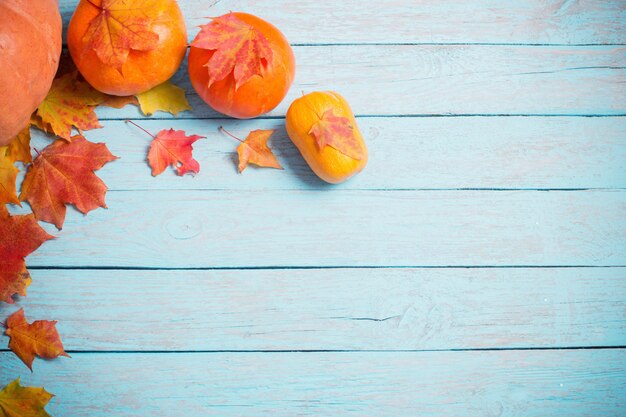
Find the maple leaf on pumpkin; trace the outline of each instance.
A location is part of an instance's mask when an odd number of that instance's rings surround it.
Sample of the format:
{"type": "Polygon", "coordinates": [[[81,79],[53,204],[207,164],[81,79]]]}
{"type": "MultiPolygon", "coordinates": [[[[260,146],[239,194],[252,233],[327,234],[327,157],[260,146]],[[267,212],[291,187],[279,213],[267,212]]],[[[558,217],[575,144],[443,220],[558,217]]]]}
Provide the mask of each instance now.
{"type": "Polygon", "coordinates": [[[30,131],[30,126],[27,126],[11,141],[7,147],[6,152],[6,156],[13,161],[20,161],[26,164],[32,162],[31,150],[30,145],[31,138],[30,131]]]}
{"type": "Polygon", "coordinates": [[[308,133],[313,135],[320,151],[326,146],[330,146],[348,157],[358,160],[363,159],[364,155],[363,149],[354,135],[354,131],[349,119],[344,117],[335,115],[333,109],[330,109],[325,111],[319,121],[314,124],[308,133]]]}
{"type": "Polygon", "coordinates": [[[43,221],[55,224],[57,228],[61,229],[65,218],[66,210],[65,204],[72,204],[80,211],[85,214],[94,209],[100,207],[107,208],[104,199],[107,189],[103,181],[95,175],[94,171],[99,169],[107,163],[117,159],[103,143],[93,143],[86,140],[83,136],[78,135],[71,138],[70,143],[60,139],[47,146],[33,162],[29,168],[24,180],[20,197],[20,201],[28,201],[36,218],[43,221]]]}
{"type": "Polygon", "coordinates": [[[72,132],[72,125],[78,129],[87,130],[101,127],[93,107],[103,102],[106,98],[104,94],[96,90],[87,83],[77,79],[77,72],[66,74],[54,80],[51,88],[46,97],[37,109],[36,114],[40,119],[40,124],[36,117],[30,121],[47,132],[51,132],[65,139],[70,139],[72,132]]]}
{"type": "Polygon", "coordinates": [[[192,109],[185,96],[185,90],[175,85],[167,81],[143,93],[138,94],[137,97],[141,110],[146,115],[150,115],[157,111],[161,111],[168,112],[175,115],[179,112],[192,109]]]}
{"type": "Polygon", "coordinates": [[[267,39],[260,31],[237,18],[235,14],[231,13],[213,19],[207,24],[201,26],[201,30],[193,41],[191,45],[198,48],[215,51],[206,64],[209,74],[209,86],[225,78],[233,71],[235,81],[235,88],[237,89],[255,75],[262,76],[262,66],[272,65],[273,52],[267,39]]]}
{"type": "Polygon", "coordinates": [[[283,169],[267,144],[267,142],[275,130],[255,130],[250,132],[246,138],[237,148],[239,159],[238,169],[240,173],[247,167],[249,163],[261,167],[265,167],[283,169]]]}
{"type": "Polygon", "coordinates": [[[20,377],[5,386],[0,393],[0,417],[52,417],[44,409],[47,404],[53,396],[43,388],[39,387],[26,387],[20,385],[20,377]]]}
{"type": "Polygon", "coordinates": [[[4,206],[0,206],[0,300],[9,303],[13,303],[12,295],[17,294],[26,296],[26,289],[32,280],[26,268],[24,258],[34,251],[46,241],[54,238],[45,231],[37,222],[33,214],[23,215],[10,215],[4,206]]]}
{"type": "Polygon", "coordinates": [[[61,356],[70,357],[65,351],[56,328],[57,321],[39,320],[29,324],[25,317],[23,308],[17,311],[7,318],[5,334],[10,337],[9,348],[32,370],[32,364],[35,356],[46,359],[51,359],[61,356]]]}
{"type": "Polygon", "coordinates": [[[156,5],[154,0],[89,0],[90,4],[99,9],[99,13],[91,20],[83,38],[85,49],[92,49],[103,64],[116,68],[121,74],[123,65],[126,61],[130,50],[143,51],[149,51],[154,49],[158,46],[159,36],[152,28],[152,23],[158,15],[159,9],[156,5]]]}

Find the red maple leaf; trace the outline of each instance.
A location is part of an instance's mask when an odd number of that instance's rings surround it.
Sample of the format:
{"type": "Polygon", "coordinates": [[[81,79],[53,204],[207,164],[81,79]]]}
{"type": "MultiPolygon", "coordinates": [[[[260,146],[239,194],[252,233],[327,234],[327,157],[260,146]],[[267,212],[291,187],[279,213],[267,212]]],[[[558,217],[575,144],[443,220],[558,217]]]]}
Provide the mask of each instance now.
{"type": "Polygon", "coordinates": [[[118,158],[111,154],[105,144],[88,142],[82,135],[72,137],[71,141],[57,140],[44,149],[29,168],[23,183],[20,200],[29,202],[37,219],[55,224],[57,228],[61,229],[65,218],[66,210],[65,204],[71,204],[84,214],[98,207],[106,207],[104,199],[107,189],[103,181],[95,175],[94,171],[99,169],[107,163],[118,158]]]}
{"type": "Polygon", "coordinates": [[[158,14],[159,9],[153,0],[88,0],[92,5],[99,9],[99,13],[92,19],[84,36],[85,48],[94,50],[96,54],[102,63],[114,67],[121,73],[123,65],[126,61],[130,50],[145,51],[153,50],[158,46],[159,36],[151,27],[158,14]]]}
{"type": "Polygon", "coordinates": [[[193,41],[192,46],[203,49],[215,51],[211,57],[205,65],[208,69],[209,75],[209,85],[226,78],[232,71],[234,75],[236,90],[254,75],[262,76],[261,69],[263,65],[271,65],[273,54],[269,42],[259,30],[237,18],[235,14],[231,13],[213,19],[210,23],[201,26],[201,30],[193,41]]]}
{"type": "Polygon", "coordinates": [[[31,281],[30,274],[26,268],[24,258],[34,251],[44,242],[55,237],[48,234],[37,222],[33,214],[11,216],[3,206],[0,210],[0,300],[9,303],[13,303],[12,295],[17,294],[26,296],[26,289],[31,281]]]}
{"type": "Polygon", "coordinates": [[[320,150],[326,146],[330,146],[348,157],[358,160],[364,159],[364,151],[358,140],[354,135],[354,130],[348,118],[334,115],[333,108],[325,111],[319,121],[313,125],[308,133],[313,135],[320,150]]]}

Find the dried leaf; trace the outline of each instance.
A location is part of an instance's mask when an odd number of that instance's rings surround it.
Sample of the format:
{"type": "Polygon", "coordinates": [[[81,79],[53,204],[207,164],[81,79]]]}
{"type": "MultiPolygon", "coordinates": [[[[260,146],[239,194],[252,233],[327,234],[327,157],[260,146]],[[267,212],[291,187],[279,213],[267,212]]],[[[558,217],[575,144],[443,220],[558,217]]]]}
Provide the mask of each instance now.
{"type": "Polygon", "coordinates": [[[354,134],[354,131],[349,119],[344,117],[334,115],[333,108],[325,111],[320,120],[314,124],[308,133],[313,135],[320,150],[326,146],[330,146],[348,157],[358,160],[363,159],[364,155],[363,150],[354,134]]]}
{"type": "Polygon", "coordinates": [[[30,131],[30,126],[27,126],[10,142],[6,151],[6,155],[13,161],[20,161],[26,164],[32,162],[31,150],[30,145],[31,138],[30,131]]]}
{"type": "Polygon", "coordinates": [[[205,137],[196,135],[186,136],[185,132],[181,130],[175,132],[172,128],[167,130],[162,130],[156,135],[151,143],[148,155],[148,160],[152,170],[152,175],[156,176],[160,174],[170,165],[176,169],[177,174],[182,176],[186,173],[198,173],[200,169],[199,163],[192,156],[193,149],[192,144],[196,141],[205,137]]]}
{"type": "Polygon", "coordinates": [[[87,130],[101,127],[93,108],[105,100],[105,95],[94,89],[88,83],[78,80],[76,73],[70,73],[54,80],[51,88],[43,102],[39,106],[36,113],[41,119],[42,125],[45,131],[49,131],[65,139],[70,139],[72,126],[83,130],[87,130]]]}
{"type": "Polygon", "coordinates": [[[136,95],[142,112],[146,115],[150,115],[157,111],[161,111],[168,112],[175,115],[179,112],[192,109],[185,96],[185,90],[175,85],[167,81],[143,93],[136,95]]]}
{"type": "Polygon", "coordinates": [[[65,204],[72,204],[84,214],[98,207],[106,207],[104,199],[107,189],[106,185],[95,175],[94,171],[117,158],[111,154],[105,144],[88,142],[82,135],[71,137],[71,141],[57,140],[45,148],[29,168],[23,183],[20,200],[29,202],[37,219],[55,224],[57,228],[61,229],[65,218],[66,208],[65,204]]]}
{"type": "Polygon", "coordinates": [[[209,85],[226,78],[232,71],[237,89],[255,75],[262,76],[262,67],[271,65],[273,57],[272,50],[268,41],[260,31],[237,18],[235,14],[231,13],[213,19],[209,24],[201,26],[201,30],[194,40],[192,46],[203,49],[216,51],[205,65],[208,69],[209,75],[209,85]]]}
{"type": "Polygon", "coordinates": [[[135,96],[116,96],[106,95],[105,100],[101,103],[101,105],[113,108],[120,109],[124,107],[129,104],[138,105],[140,104],[135,96]]]}
{"type": "Polygon", "coordinates": [[[1,255],[0,260],[0,300],[9,303],[13,303],[12,295],[17,294],[26,296],[26,289],[32,280],[25,266],[24,258],[34,251],[44,242],[52,238],[37,222],[33,214],[10,216],[4,206],[0,206],[0,251],[1,255]]]}
{"type": "Polygon", "coordinates": [[[267,145],[267,141],[274,132],[274,130],[253,130],[237,148],[237,152],[239,156],[239,163],[238,167],[240,174],[247,167],[249,163],[262,167],[266,167],[282,169],[282,167],[271,150],[267,145]]]}
{"type": "Polygon", "coordinates": [[[51,359],[61,356],[70,357],[64,350],[61,340],[55,326],[57,321],[37,320],[30,324],[26,321],[23,308],[17,311],[7,318],[5,334],[10,337],[9,348],[32,370],[32,362],[36,356],[46,359],[51,359]]]}
{"type": "Polygon", "coordinates": [[[158,16],[159,10],[154,0],[90,0],[89,2],[101,11],[92,19],[84,36],[85,48],[94,50],[100,61],[106,65],[114,67],[122,74],[122,65],[126,62],[130,50],[143,51],[149,51],[154,49],[158,46],[159,36],[152,28],[153,21],[158,16]]]}
{"type": "Polygon", "coordinates": [[[0,393],[0,417],[51,417],[44,408],[53,396],[43,388],[39,387],[25,387],[20,385],[20,379],[18,378],[5,386],[0,393]]]}
{"type": "Polygon", "coordinates": [[[0,147],[0,206],[8,203],[20,205],[19,201],[16,194],[16,181],[19,170],[15,167],[12,159],[8,155],[8,146],[0,147]]]}

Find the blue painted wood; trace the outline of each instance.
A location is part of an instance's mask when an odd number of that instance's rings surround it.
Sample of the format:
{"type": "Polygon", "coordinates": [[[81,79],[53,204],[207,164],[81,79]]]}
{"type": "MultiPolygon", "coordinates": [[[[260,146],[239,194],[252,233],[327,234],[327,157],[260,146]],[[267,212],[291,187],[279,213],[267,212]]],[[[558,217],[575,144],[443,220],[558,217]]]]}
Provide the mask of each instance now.
{"type": "MultiPolygon", "coordinates": [[[[0,311],[0,320],[23,306],[31,319],[56,319],[66,349],[86,351],[293,350],[360,350],[513,348],[585,346],[626,346],[626,268],[497,268],[481,269],[445,268],[441,269],[359,269],[163,271],[81,270],[31,270],[33,281],[27,296],[14,306],[0,311]]],[[[0,347],[6,346],[8,338],[0,336],[0,347]]]]}
{"type": "MultiPolygon", "coordinates": [[[[157,178],[152,177],[146,161],[147,147],[151,138],[136,127],[117,121],[104,121],[104,128],[85,132],[90,141],[106,143],[110,150],[122,158],[98,172],[110,190],[253,190],[266,189],[321,190],[354,189],[529,188],[626,188],[626,117],[453,117],[449,118],[359,118],[358,123],[369,148],[368,166],[362,173],[345,183],[331,188],[316,177],[287,137],[283,119],[235,121],[231,119],[210,120],[142,120],[140,124],[153,133],[172,127],[208,137],[194,144],[194,157],[200,162],[201,172],[194,177],[180,178],[169,171],[157,178]],[[270,143],[284,167],[284,171],[250,168],[241,176],[236,173],[236,141],[217,131],[221,125],[239,137],[244,137],[253,129],[277,129],[270,143]]],[[[49,138],[33,129],[33,145],[41,149],[49,143],[49,138]]]]}
{"type": "MultiPolygon", "coordinates": [[[[626,43],[626,12],[622,2],[618,0],[594,0],[574,1],[552,0],[474,0],[470,2],[459,0],[380,0],[376,1],[346,0],[339,2],[319,1],[263,0],[185,0],[179,2],[187,23],[190,41],[198,31],[197,26],[208,22],[207,16],[217,16],[233,11],[243,11],[255,14],[276,25],[292,43],[302,44],[355,43],[527,43],[584,44],[626,43]]],[[[64,22],[68,22],[78,0],[59,0],[64,22]]]]}
{"type": "Polygon", "coordinates": [[[371,416],[375,417],[400,416],[598,416],[623,414],[626,383],[626,351],[606,350],[463,352],[437,352],[245,353],[77,354],[51,362],[36,361],[33,373],[7,353],[0,354],[0,375],[21,375],[23,383],[45,385],[55,396],[49,407],[53,415],[142,417],[149,416],[187,417],[194,416],[371,416]]]}

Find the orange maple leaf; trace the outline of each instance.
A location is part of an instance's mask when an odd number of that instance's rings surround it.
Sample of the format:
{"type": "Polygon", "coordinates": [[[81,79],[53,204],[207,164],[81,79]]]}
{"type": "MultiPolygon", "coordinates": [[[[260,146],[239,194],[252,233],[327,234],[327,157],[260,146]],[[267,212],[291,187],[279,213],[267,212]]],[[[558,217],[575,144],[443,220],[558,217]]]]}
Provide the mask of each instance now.
{"type": "Polygon", "coordinates": [[[0,393],[0,412],[2,417],[12,417],[16,416],[23,417],[51,417],[44,409],[47,404],[53,396],[43,388],[39,387],[26,387],[20,385],[20,379],[18,378],[5,386],[0,393]]]}
{"type": "Polygon", "coordinates": [[[319,121],[313,125],[308,133],[313,135],[320,150],[326,146],[330,146],[345,155],[356,160],[361,160],[364,156],[364,152],[357,139],[354,135],[354,131],[349,119],[347,118],[335,115],[333,109],[330,109],[325,111],[319,121]]]}
{"type": "Polygon", "coordinates": [[[10,142],[7,148],[6,152],[6,156],[13,161],[20,161],[26,164],[32,162],[31,150],[30,145],[31,138],[30,131],[30,126],[27,126],[10,142]]]}
{"type": "Polygon", "coordinates": [[[20,204],[16,194],[16,182],[19,171],[14,165],[14,160],[8,156],[8,146],[0,147],[0,206],[8,203],[21,205],[20,204]]]}
{"type": "Polygon", "coordinates": [[[0,300],[9,303],[13,303],[12,295],[17,294],[26,296],[26,289],[32,280],[25,265],[24,258],[34,251],[46,241],[54,238],[45,231],[37,222],[33,214],[11,216],[4,206],[0,206],[0,250],[0,300]]]}
{"type": "Polygon", "coordinates": [[[71,141],[57,140],[44,149],[29,168],[23,183],[20,200],[29,202],[37,219],[55,224],[57,228],[61,229],[65,218],[66,210],[65,204],[72,204],[80,211],[85,214],[98,207],[107,208],[104,199],[107,189],[103,181],[95,175],[94,171],[99,169],[107,163],[117,159],[103,143],[93,143],[86,140],[83,136],[78,135],[71,138],[71,141]]]}
{"type": "Polygon", "coordinates": [[[152,170],[152,175],[156,176],[163,172],[166,167],[170,165],[176,169],[177,174],[181,176],[187,173],[195,174],[199,172],[200,168],[198,161],[192,158],[192,153],[193,149],[192,144],[196,141],[205,137],[196,135],[186,136],[184,131],[180,130],[167,129],[159,131],[151,143],[148,155],[148,160],[152,170]]]}
{"type": "Polygon", "coordinates": [[[88,0],[88,2],[100,11],[91,21],[83,38],[85,48],[94,50],[100,61],[106,65],[114,67],[121,73],[123,65],[126,61],[130,50],[143,51],[153,50],[158,46],[159,36],[152,28],[152,23],[158,15],[159,9],[153,0],[88,0]]]}
{"type": "Polygon", "coordinates": [[[243,141],[230,133],[220,126],[220,130],[242,143],[236,148],[239,158],[238,169],[240,173],[247,167],[249,163],[262,167],[268,167],[272,168],[283,169],[267,144],[268,140],[275,131],[273,130],[257,130],[251,131],[243,141]]]}
{"type": "Polygon", "coordinates": [[[272,50],[268,41],[260,31],[240,20],[233,12],[213,19],[210,23],[201,26],[201,30],[193,41],[192,46],[202,49],[215,51],[205,65],[208,69],[209,75],[209,86],[225,78],[233,71],[235,81],[235,88],[237,89],[255,75],[262,76],[261,67],[271,65],[273,56],[272,50]]]}
{"type": "Polygon", "coordinates": [[[87,83],[77,79],[77,72],[66,74],[54,80],[51,88],[43,102],[39,105],[36,114],[40,119],[40,125],[35,117],[31,122],[39,127],[43,127],[45,131],[50,131],[65,139],[70,139],[72,126],[83,130],[87,130],[101,127],[93,108],[106,99],[105,95],[94,89],[87,83]]]}
{"type": "Polygon", "coordinates": [[[65,351],[55,326],[57,321],[37,320],[30,324],[26,321],[23,308],[17,311],[7,318],[5,333],[10,337],[9,348],[32,370],[32,363],[36,355],[45,359],[51,359],[61,356],[70,357],[65,351]]]}

